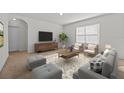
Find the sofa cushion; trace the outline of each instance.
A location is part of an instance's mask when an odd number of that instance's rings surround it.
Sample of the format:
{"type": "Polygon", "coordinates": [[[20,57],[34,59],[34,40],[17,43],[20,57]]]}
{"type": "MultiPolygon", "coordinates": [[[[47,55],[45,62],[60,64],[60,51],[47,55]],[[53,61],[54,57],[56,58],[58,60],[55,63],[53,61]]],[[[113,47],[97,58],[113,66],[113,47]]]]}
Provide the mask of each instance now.
{"type": "Polygon", "coordinates": [[[115,56],[116,54],[116,53],[115,49],[111,49],[109,52],[109,54],[115,56]]]}
{"type": "Polygon", "coordinates": [[[79,79],[79,76],[78,71],[74,73],[73,76],[74,79],[79,79]]]}
{"type": "Polygon", "coordinates": [[[88,68],[89,65],[87,63],[86,65],[81,67],[78,71],[79,78],[82,79],[105,79],[107,78],[103,76],[97,73],[96,73],[88,68]]]}
{"type": "Polygon", "coordinates": [[[30,71],[31,70],[39,66],[41,66],[45,64],[46,64],[46,58],[42,57],[44,56],[38,55],[33,55],[29,57],[28,56],[27,63],[27,67],[30,71]]]}
{"type": "Polygon", "coordinates": [[[45,58],[41,55],[33,55],[29,57],[28,56],[27,62],[29,63],[33,63],[31,62],[37,61],[45,58]]]}
{"type": "Polygon", "coordinates": [[[32,77],[35,79],[61,79],[62,77],[62,70],[55,65],[53,64],[45,64],[45,65],[38,67],[34,69],[33,69],[32,73],[32,77]]]}

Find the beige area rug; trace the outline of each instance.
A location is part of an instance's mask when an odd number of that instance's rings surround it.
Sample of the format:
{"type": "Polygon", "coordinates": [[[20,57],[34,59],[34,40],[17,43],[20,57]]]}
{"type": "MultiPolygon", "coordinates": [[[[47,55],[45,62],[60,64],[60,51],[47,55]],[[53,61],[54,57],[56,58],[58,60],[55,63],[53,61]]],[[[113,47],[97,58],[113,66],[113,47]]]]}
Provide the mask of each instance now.
{"type": "Polygon", "coordinates": [[[60,57],[58,57],[58,53],[54,53],[56,54],[52,54],[50,55],[44,56],[47,60],[47,64],[50,63],[54,64],[61,69],[62,69],[63,74],[62,77],[64,79],[72,79],[73,75],[73,73],[77,71],[80,67],[89,62],[90,58],[88,57],[86,57],[82,54],[80,54],[78,58],[78,56],[76,56],[67,60],[64,59],[60,57]]]}

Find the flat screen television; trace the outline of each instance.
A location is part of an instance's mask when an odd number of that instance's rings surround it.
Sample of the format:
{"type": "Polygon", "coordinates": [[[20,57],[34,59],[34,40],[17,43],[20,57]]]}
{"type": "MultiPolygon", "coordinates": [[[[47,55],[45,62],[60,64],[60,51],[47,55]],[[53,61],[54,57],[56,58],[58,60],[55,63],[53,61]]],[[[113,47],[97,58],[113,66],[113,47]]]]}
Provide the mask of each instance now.
{"type": "Polygon", "coordinates": [[[39,31],[39,41],[52,41],[53,39],[53,33],[51,32],[47,32],[39,31]]]}

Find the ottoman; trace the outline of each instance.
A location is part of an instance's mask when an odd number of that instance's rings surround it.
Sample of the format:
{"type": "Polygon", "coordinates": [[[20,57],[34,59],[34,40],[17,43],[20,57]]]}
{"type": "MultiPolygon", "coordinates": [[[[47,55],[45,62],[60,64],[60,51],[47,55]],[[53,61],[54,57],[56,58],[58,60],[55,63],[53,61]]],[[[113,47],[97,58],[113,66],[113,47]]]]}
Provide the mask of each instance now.
{"type": "Polygon", "coordinates": [[[45,65],[38,67],[32,70],[32,78],[35,79],[62,79],[62,70],[61,70],[53,64],[45,64],[45,65]]]}
{"type": "Polygon", "coordinates": [[[30,71],[31,70],[39,66],[41,66],[45,64],[46,64],[46,58],[44,58],[40,55],[34,55],[30,56],[27,60],[27,67],[30,71]]]}

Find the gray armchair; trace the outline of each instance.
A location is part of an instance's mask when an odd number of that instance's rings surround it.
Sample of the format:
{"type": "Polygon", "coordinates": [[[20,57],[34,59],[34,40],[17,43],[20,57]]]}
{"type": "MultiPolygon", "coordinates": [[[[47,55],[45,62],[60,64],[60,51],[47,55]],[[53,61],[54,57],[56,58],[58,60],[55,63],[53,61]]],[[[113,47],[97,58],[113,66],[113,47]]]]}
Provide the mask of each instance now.
{"type": "Polygon", "coordinates": [[[102,70],[101,74],[95,72],[91,70],[90,69],[90,64],[89,63],[85,65],[80,68],[79,69],[78,71],[73,74],[73,78],[76,79],[108,79],[106,78],[110,79],[108,78],[112,79],[116,79],[117,77],[117,61],[118,57],[117,59],[117,54],[115,50],[110,50],[110,51],[105,59],[105,62],[103,63],[102,70]]]}

